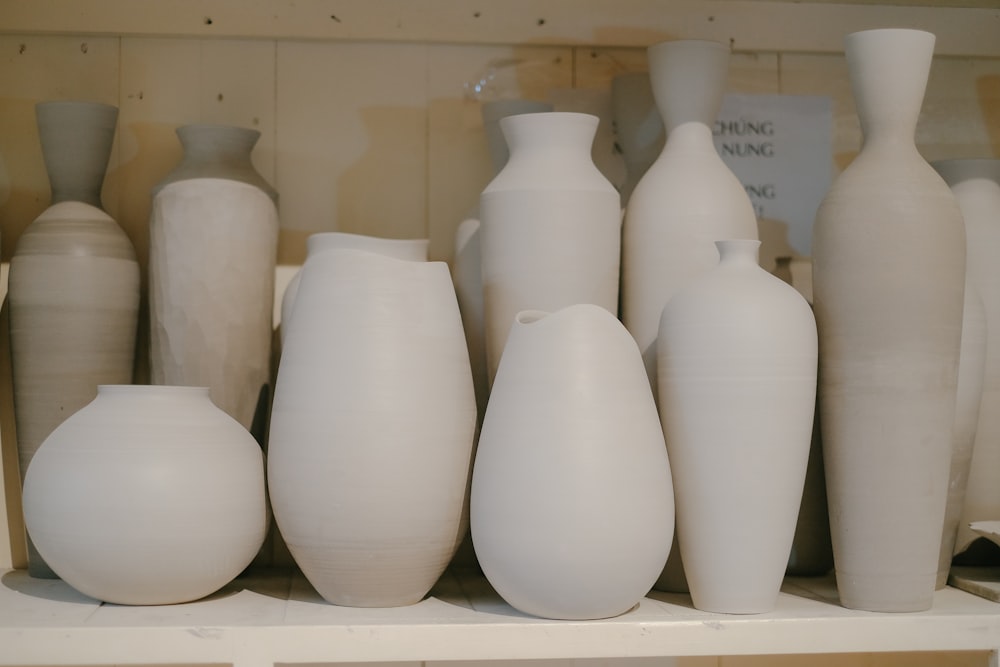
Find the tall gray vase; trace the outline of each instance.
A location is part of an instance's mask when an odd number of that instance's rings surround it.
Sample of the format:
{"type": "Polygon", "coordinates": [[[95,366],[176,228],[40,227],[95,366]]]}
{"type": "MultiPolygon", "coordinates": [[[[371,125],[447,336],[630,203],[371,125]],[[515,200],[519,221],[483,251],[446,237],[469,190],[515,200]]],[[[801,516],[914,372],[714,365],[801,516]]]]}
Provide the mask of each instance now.
{"type": "Polygon", "coordinates": [[[277,193],[254,168],[250,155],[260,135],[256,130],[220,125],[187,125],[176,130],[184,151],[182,162],[155,187],[150,222],[150,256],[151,372],[153,384],[208,386],[213,402],[248,429],[262,442],[267,419],[255,419],[265,413],[269,398],[274,282],[278,235],[277,193]]]}
{"type": "MultiPolygon", "coordinates": [[[[52,192],[52,203],[20,236],[11,263],[9,282],[10,330],[15,413],[20,470],[22,479],[36,450],[57,426],[95,398],[99,384],[130,384],[132,378],[140,287],[139,268],[131,241],[113,219],[101,209],[101,190],[115,133],[118,110],[114,106],[85,102],[45,102],[35,106],[41,145],[52,192]]],[[[56,577],[28,537],[29,574],[36,577],[56,577]]]]}

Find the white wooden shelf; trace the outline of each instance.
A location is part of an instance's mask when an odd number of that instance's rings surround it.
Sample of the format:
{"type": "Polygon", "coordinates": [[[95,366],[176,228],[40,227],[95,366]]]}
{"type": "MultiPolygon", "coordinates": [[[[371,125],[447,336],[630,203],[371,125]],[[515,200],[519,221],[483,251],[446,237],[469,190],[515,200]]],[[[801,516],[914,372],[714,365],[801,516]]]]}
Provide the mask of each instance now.
{"type": "Polygon", "coordinates": [[[500,599],[480,574],[447,572],[426,600],[407,608],[361,609],[334,606],[323,601],[299,572],[271,571],[239,578],[218,593],[198,602],[169,606],[135,607],[101,604],[78,593],[63,582],[32,579],[21,569],[0,575],[0,665],[191,664],[232,664],[236,667],[269,667],[275,664],[338,662],[525,659],[921,651],[996,651],[1000,646],[1000,605],[948,587],[936,593],[932,610],[917,613],[887,614],[853,611],[837,605],[833,577],[787,579],[775,612],[737,617],[693,610],[688,596],[653,592],[628,613],[612,619],[576,622],[538,619],[518,613],[500,599]]]}

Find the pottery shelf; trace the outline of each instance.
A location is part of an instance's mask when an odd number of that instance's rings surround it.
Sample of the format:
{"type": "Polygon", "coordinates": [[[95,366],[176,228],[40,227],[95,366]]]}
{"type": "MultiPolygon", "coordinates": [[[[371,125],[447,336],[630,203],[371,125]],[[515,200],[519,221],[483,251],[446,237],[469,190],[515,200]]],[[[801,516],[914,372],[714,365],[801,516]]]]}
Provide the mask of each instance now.
{"type": "Polygon", "coordinates": [[[448,571],[426,599],[410,607],[374,609],[338,607],[324,602],[297,570],[270,570],[241,577],[216,594],[197,602],[170,606],[136,607],[102,604],[81,595],[61,581],[33,579],[23,570],[8,570],[0,576],[0,665],[195,664],[231,664],[235,667],[267,667],[311,663],[436,660],[482,660],[915,651],[993,651],[992,665],[1000,648],[1000,605],[950,587],[936,592],[933,608],[927,612],[892,614],[852,611],[838,605],[833,578],[787,578],[774,613],[742,616],[713,614],[692,609],[687,595],[653,592],[632,610],[616,618],[592,621],[552,621],[522,615],[504,603],[478,573],[448,571]]]}

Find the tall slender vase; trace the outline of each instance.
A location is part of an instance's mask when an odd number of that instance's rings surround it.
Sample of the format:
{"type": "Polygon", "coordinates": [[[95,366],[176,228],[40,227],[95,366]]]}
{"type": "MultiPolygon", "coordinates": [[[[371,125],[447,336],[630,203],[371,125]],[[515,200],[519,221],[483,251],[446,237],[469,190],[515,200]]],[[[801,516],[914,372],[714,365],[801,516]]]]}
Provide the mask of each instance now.
{"type": "Polygon", "coordinates": [[[480,234],[485,321],[485,337],[489,378],[493,378],[515,315],[525,309],[555,310],[578,303],[591,303],[617,313],[621,220],[619,193],[592,162],[591,149],[599,118],[581,113],[555,112],[522,114],[503,118],[500,123],[511,152],[508,163],[484,190],[480,198],[481,230],[480,234]]]}
{"type": "Polygon", "coordinates": [[[183,160],[154,190],[150,227],[151,376],[154,384],[208,386],[214,402],[249,430],[268,390],[270,377],[274,281],[278,234],[277,194],[254,169],[249,157],[260,133],[254,130],[217,125],[187,125],[176,130],[184,150],[183,160]]]}
{"type": "Polygon", "coordinates": [[[612,80],[611,91],[612,110],[615,136],[624,161],[626,178],[620,188],[622,204],[626,206],[638,182],[663,151],[666,134],[653,94],[649,71],[622,73],[612,80]]]}
{"type": "Polygon", "coordinates": [[[759,240],[717,241],[721,259],[716,269],[695,278],[673,295],[663,310],[657,347],[660,414],[674,476],[679,543],[693,604],[701,610],[725,613],[759,613],[773,610],[789,558],[806,472],[814,419],[818,345],[815,320],[807,301],[792,287],[758,266],[759,240]]]}
{"type": "MultiPolygon", "coordinates": [[[[99,384],[129,384],[132,378],[140,289],[139,269],[132,243],[115,221],[100,208],[100,193],[113,141],[118,111],[114,106],[81,102],[45,102],[36,107],[42,149],[52,188],[52,203],[21,235],[11,262],[9,290],[11,346],[17,440],[22,480],[36,450],[50,433],[67,418],[95,398],[99,384]]],[[[29,574],[39,577],[55,577],[28,539],[29,574]]]]}
{"type": "Polygon", "coordinates": [[[981,298],[987,336],[980,408],[974,432],[974,441],[967,483],[954,545],[954,553],[961,553],[980,536],[968,527],[969,522],[1000,518],[1000,491],[996,471],[1000,469],[1000,279],[996,259],[1000,246],[1000,159],[983,159],[941,160],[932,164],[950,186],[962,211],[967,238],[967,283],[981,298]]]}
{"type": "Polygon", "coordinates": [[[525,311],[516,316],[493,387],[476,456],[472,487],[471,512],[472,538],[483,572],[500,595],[516,609],[537,616],[565,619],[603,618],[624,613],[646,594],[664,565],[673,531],[674,499],[669,465],[656,410],[637,347],[620,322],[606,310],[592,304],[577,304],[552,313],[525,311]]]}
{"type": "Polygon", "coordinates": [[[447,266],[440,262],[406,261],[367,251],[332,248],[317,250],[314,234],[302,276],[278,372],[269,439],[268,480],[275,520],[296,562],[321,596],[333,604],[367,607],[399,606],[416,603],[427,593],[450,561],[460,540],[476,418],[474,392],[459,311],[447,266]]]}
{"type": "Polygon", "coordinates": [[[814,236],[814,304],[820,335],[820,410],[836,576],[841,603],[846,607],[877,611],[911,611],[927,609],[932,604],[947,496],[964,302],[966,240],[960,211],[951,190],[917,152],[914,136],[933,53],[934,34],[908,29],[880,29],[849,34],[845,42],[848,66],[864,139],[859,155],[832,184],[817,213],[814,236]]]}

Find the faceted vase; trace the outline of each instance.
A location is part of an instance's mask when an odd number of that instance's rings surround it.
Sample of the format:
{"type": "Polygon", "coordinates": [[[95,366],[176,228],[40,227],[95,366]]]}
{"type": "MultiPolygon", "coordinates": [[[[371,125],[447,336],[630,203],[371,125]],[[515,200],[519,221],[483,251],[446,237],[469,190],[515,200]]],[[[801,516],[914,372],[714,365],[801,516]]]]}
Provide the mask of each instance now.
{"type": "MultiPolygon", "coordinates": [[[[11,350],[18,451],[22,480],[37,448],[60,423],[95,398],[99,384],[129,384],[132,380],[140,289],[139,269],[133,244],[116,222],[100,208],[100,193],[115,132],[117,107],[85,102],[45,102],[36,106],[42,149],[52,188],[52,204],[21,234],[11,262],[9,288],[11,350]]],[[[28,539],[29,574],[38,577],[55,577],[28,539]]]]}
{"type": "Polygon", "coordinates": [[[115,604],[158,605],[192,601],[214,592],[237,576],[251,561],[264,540],[266,524],[262,451],[248,432],[211,402],[206,388],[159,386],[101,385],[94,400],[60,425],[39,448],[24,482],[24,509],[26,526],[43,557],[66,582],[86,595],[115,604]]]}
{"type": "Polygon", "coordinates": [[[941,544],[952,448],[964,300],[966,242],[960,209],[947,185],[920,156],[913,140],[933,53],[934,35],[904,28],[853,32],[845,43],[851,81],[864,140],[860,153],[833,183],[818,210],[814,231],[814,303],[820,338],[820,416],[838,592],[843,606],[874,611],[917,611],[931,607],[941,544]]]}
{"type": "Polygon", "coordinates": [[[725,613],[762,613],[774,608],[786,568],[801,500],[812,434],[815,403],[818,344],[815,321],[808,303],[794,288],[758,267],[759,240],[717,241],[721,259],[716,269],[695,278],[675,293],[663,310],[657,345],[660,415],[673,472],[679,545],[694,606],[702,610],[725,613]]]}
{"type": "Polygon", "coordinates": [[[575,304],[551,314],[529,310],[517,314],[496,376],[481,433],[473,474],[471,504],[471,535],[482,570],[497,592],[513,607],[527,614],[556,619],[589,619],[616,616],[629,610],[646,594],[664,566],[673,532],[674,498],[667,455],[655,407],[636,344],[618,320],[604,308],[591,304],[575,304]]]}
{"type": "Polygon", "coordinates": [[[475,398],[459,311],[447,266],[440,262],[409,261],[361,250],[319,247],[312,236],[278,370],[269,437],[268,483],[275,520],[297,564],[322,597],[333,604],[364,607],[390,607],[416,603],[430,590],[451,559],[463,534],[462,515],[466,497],[476,419],[475,398]]]}
{"type": "Polygon", "coordinates": [[[480,233],[487,365],[490,381],[494,375],[516,313],[526,309],[555,310],[578,303],[592,303],[617,314],[621,221],[619,194],[592,162],[591,149],[599,118],[581,113],[553,112],[520,114],[503,118],[500,123],[510,149],[510,160],[480,195],[481,228],[480,233]]]}
{"type": "Polygon", "coordinates": [[[185,152],[182,161],[154,190],[150,224],[150,259],[151,371],[153,384],[208,386],[214,402],[249,430],[269,397],[275,264],[277,255],[278,221],[275,192],[255,170],[249,158],[260,132],[236,127],[207,125],[186,125],[176,130],[185,152]]]}

